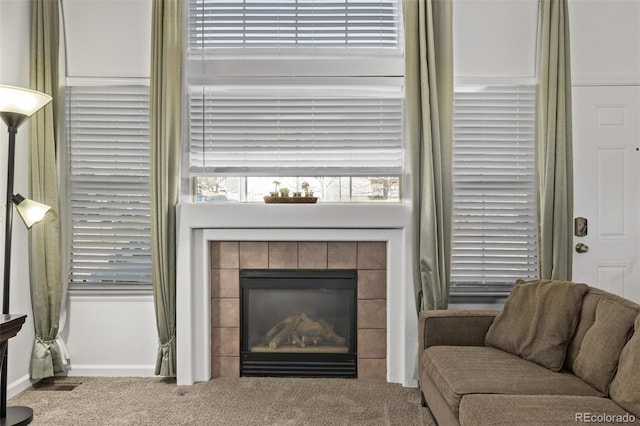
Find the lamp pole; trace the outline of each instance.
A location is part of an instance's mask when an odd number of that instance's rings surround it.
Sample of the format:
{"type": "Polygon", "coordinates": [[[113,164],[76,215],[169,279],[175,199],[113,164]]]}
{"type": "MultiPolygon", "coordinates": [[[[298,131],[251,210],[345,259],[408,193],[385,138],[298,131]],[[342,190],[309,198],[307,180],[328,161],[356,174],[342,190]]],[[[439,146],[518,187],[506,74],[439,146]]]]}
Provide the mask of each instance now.
{"type": "MultiPolygon", "coordinates": [[[[14,180],[15,148],[15,142],[17,131],[17,127],[11,125],[8,127],[9,137],[7,172],[6,204],[5,227],[4,267],[3,292],[3,314],[9,314],[10,275],[13,219],[13,208],[11,199],[13,194],[14,180]]],[[[4,409],[1,413],[0,414],[4,413],[4,409]]]]}
{"type": "MultiPolygon", "coordinates": [[[[14,177],[15,147],[15,141],[17,130],[16,126],[8,126],[9,138],[7,172],[7,183],[5,223],[4,269],[3,290],[3,314],[9,314],[10,278],[12,229],[13,223],[13,210],[11,201],[11,197],[13,193],[14,177]]],[[[0,419],[5,419],[7,416],[7,379],[8,349],[6,346],[3,351],[2,362],[2,373],[0,387],[0,419]]]]}
{"type": "MultiPolygon", "coordinates": [[[[9,314],[11,252],[12,242],[13,212],[12,199],[14,183],[15,145],[17,130],[17,126],[25,117],[18,114],[11,114],[7,122],[9,137],[7,172],[6,205],[5,220],[5,234],[3,282],[3,315],[9,314]]],[[[19,425],[27,425],[33,420],[33,412],[31,408],[21,406],[11,407],[7,410],[8,362],[8,342],[2,342],[2,370],[0,382],[0,426],[19,425]]]]}

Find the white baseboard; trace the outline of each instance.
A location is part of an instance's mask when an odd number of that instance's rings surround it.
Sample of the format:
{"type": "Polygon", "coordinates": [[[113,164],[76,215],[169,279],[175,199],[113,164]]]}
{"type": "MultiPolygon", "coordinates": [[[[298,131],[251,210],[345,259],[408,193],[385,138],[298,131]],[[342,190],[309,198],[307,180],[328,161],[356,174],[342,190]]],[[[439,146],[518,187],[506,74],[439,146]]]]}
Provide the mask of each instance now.
{"type": "Polygon", "coordinates": [[[10,399],[32,386],[32,384],[37,382],[30,379],[28,374],[23,376],[14,382],[8,383],[7,388],[7,398],[10,399]]]}
{"type": "Polygon", "coordinates": [[[89,377],[155,377],[155,365],[71,365],[67,371],[67,376],[72,377],[78,377],[82,376],[89,377]]]}
{"type": "Polygon", "coordinates": [[[418,382],[416,379],[411,379],[406,381],[403,383],[403,387],[410,388],[417,388],[419,387],[418,382]]]}
{"type": "MultiPolygon", "coordinates": [[[[68,368],[66,373],[61,376],[75,377],[79,377],[83,376],[88,377],[155,377],[155,365],[76,365],[68,368]]],[[[32,386],[38,380],[31,380],[27,374],[15,381],[8,384],[7,389],[7,398],[10,399],[32,386]]]]}

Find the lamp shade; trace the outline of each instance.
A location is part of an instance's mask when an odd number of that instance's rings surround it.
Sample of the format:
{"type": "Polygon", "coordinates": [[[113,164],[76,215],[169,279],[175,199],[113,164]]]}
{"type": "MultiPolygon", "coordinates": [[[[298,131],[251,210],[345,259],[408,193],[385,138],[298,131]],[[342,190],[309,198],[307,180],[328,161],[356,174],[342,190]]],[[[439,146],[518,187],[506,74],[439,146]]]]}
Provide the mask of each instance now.
{"type": "Polygon", "coordinates": [[[44,93],[28,89],[4,85],[0,85],[0,115],[8,126],[19,126],[24,120],[32,115],[43,107],[52,100],[52,97],[44,93]]]}
{"type": "Polygon", "coordinates": [[[14,194],[12,200],[16,206],[17,211],[28,229],[29,229],[35,224],[39,222],[44,218],[46,214],[51,208],[50,206],[25,198],[19,194],[14,194]]]}

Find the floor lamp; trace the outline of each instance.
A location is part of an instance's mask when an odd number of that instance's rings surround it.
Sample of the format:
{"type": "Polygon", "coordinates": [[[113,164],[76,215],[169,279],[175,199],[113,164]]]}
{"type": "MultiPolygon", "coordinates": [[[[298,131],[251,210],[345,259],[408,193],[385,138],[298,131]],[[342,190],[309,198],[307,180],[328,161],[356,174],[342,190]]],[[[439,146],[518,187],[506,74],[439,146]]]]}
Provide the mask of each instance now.
{"type": "MultiPolygon", "coordinates": [[[[5,233],[3,297],[3,314],[9,314],[11,246],[13,219],[13,209],[12,204],[16,204],[18,212],[25,222],[28,228],[38,221],[43,219],[50,207],[27,199],[18,194],[13,194],[15,153],[15,142],[18,127],[36,112],[42,108],[52,100],[50,96],[40,92],[16,87],[0,85],[0,117],[8,127],[9,137],[7,171],[5,233]]],[[[31,422],[34,415],[30,407],[6,407],[7,391],[7,351],[5,346],[2,358],[2,368],[0,404],[0,425],[25,425],[31,422]]]]}

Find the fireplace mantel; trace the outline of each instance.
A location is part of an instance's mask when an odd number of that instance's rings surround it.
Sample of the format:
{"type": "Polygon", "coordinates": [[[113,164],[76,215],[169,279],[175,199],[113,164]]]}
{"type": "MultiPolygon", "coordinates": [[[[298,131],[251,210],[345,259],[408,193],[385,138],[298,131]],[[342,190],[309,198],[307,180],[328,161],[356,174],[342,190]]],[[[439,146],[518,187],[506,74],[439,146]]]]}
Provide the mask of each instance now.
{"type": "Polygon", "coordinates": [[[186,385],[211,379],[210,346],[211,348],[209,241],[386,241],[387,248],[387,381],[415,387],[413,375],[417,348],[417,326],[412,279],[410,226],[411,220],[411,208],[405,204],[357,204],[275,205],[239,203],[209,204],[180,204],[177,209],[177,337],[177,384],[186,385]]]}

